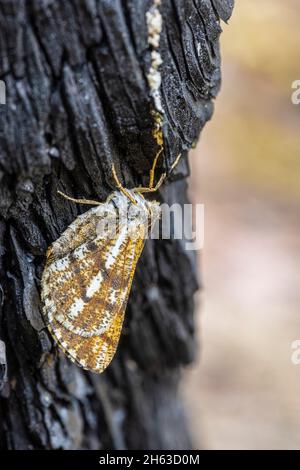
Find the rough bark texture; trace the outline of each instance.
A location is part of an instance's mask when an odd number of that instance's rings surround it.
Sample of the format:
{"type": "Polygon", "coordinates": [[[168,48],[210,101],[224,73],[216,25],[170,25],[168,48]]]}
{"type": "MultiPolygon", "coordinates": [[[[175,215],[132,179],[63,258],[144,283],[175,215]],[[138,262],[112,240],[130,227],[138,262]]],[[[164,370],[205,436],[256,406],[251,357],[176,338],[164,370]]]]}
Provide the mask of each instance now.
{"type": "MultiPolygon", "coordinates": [[[[0,106],[0,312],[1,317],[0,366],[1,403],[0,412],[0,440],[2,448],[21,449],[143,448],[181,449],[191,446],[177,392],[181,366],[192,361],[194,352],[193,294],[197,286],[194,256],[185,251],[179,240],[148,241],[139,263],[126,314],[126,319],[118,352],[109,369],[101,377],[79,369],[57,351],[42,321],[39,294],[46,247],[87,207],[70,203],[56,194],[59,189],[74,196],[104,200],[114,188],[110,167],[114,161],[125,186],[130,187],[144,183],[157,148],[152,133],[154,125],[151,99],[146,78],[150,60],[145,15],[153,0],[0,0],[0,78],[6,81],[7,104],[0,106]]],[[[186,199],[187,152],[196,141],[202,128],[213,112],[212,100],[220,87],[219,21],[229,19],[233,0],[163,0],[161,10],[164,22],[160,48],[164,63],[161,67],[164,116],[164,156],[159,171],[169,169],[177,154],[183,150],[184,158],[159,195],[162,201],[185,203],[186,199]]]]}

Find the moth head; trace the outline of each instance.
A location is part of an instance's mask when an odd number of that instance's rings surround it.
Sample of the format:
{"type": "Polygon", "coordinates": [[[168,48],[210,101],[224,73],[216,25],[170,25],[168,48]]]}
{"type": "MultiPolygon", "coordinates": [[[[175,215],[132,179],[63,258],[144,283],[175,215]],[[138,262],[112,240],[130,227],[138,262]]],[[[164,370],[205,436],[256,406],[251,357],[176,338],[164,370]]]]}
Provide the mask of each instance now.
{"type": "Polygon", "coordinates": [[[135,203],[129,201],[130,207],[132,213],[134,217],[139,217],[139,214],[142,214],[154,223],[157,219],[158,220],[161,214],[160,204],[158,201],[148,200],[141,194],[130,191],[130,193],[134,199],[135,203]]]}
{"type": "Polygon", "coordinates": [[[130,203],[130,210],[131,218],[133,225],[133,231],[135,227],[140,227],[149,236],[156,223],[159,219],[161,215],[160,203],[157,201],[149,200],[145,199],[142,195],[134,193],[136,204],[130,203]]]}
{"type": "Polygon", "coordinates": [[[118,220],[121,225],[128,225],[128,229],[133,233],[139,234],[139,229],[147,232],[152,229],[155,223],[160,217],[161,211],[159,202],[147,200],[140,194],[127,190],[131,197],[130,200],[126,195],[119,191],[114,191],[110,204],[110,208],[115,210],[118,215],[118,220]]]}
{"type": "Polygon", "coordinates": [[[161,210],[160,203],[157,201],[148,201],[147,199],[146,204],[147,211],[148,213],[148,217],[149,227],[152,229],[156,222],[160,219],[161,215],[161,210]]]}

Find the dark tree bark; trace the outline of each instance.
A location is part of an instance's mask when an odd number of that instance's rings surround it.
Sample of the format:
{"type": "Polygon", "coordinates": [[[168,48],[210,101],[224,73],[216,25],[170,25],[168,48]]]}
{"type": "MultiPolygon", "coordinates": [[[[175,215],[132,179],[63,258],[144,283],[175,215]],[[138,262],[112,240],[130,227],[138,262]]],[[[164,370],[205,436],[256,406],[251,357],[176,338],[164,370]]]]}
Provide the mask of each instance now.
{"type": "MultiPolygon", "coordinates": [[[[178,240],[148,241],[138,265],[127,310],[125,323],[117,354],[108,370],[100,376],[81,370],[56,350],[41,318],[40,283],[47,248],[85,207],[70,203],[57,195],[57,188],[73,196],[103,200],[116,188],[110,172],[114,161],[125,186],[130,187],[145,183],[157,146],[153,136],[153,104],[146,77],[151,63],[145,16],[154,0],[0,0],[0,78],[6,82],[7,104],[0,106],[0,313],[1,317],[0,368],[1,401],[0,414],[0,440],[2,449],[60,449],[105,448],[179,449],[191,446],[184,420],[182,406],[177,393],[181,367],[194,359],[193,294],[197,287],[195,259],[178,240]]],[[[162,101],[164,112],[164,156],[158,172],[168,170],[180,151],[184,154],[180,164],[158,195],[162,201],[185,203],[186,199],[187,152],[195,143],[204,124],[212,116],[212,101],[220,87],[219,21],[229,19],[233,0],[162,0],[163,25],[160,48],[162,59],[162,101]]]]}

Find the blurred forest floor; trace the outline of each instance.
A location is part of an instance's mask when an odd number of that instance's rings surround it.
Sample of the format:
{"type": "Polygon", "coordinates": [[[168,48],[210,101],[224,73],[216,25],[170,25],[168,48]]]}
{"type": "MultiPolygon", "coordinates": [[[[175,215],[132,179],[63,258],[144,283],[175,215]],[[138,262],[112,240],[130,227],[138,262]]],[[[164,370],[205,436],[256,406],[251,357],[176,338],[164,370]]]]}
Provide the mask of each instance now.
{"type": "Polygon", "coordinates": [[[186,373],[182,391],[186,402],[196,448],[229,449],[300,448],[300,367],[291,363],[291,341],[300,338],[300,150],[299,123],[300,107],[291,103],[291,83],[300,77],[300,15],[299,0],[237,0],[233,16],[228,25],[223,25],[222,46],[223,68],[223,86],[216,103],[215,114],[203,133],[197,149],[191,153],[190,161],[192,169],[190,193],[193,202],[205,203],[205,244],[198,263],[205,288],[199,297],[198,336],[202,346],[198,360],[186,373]]]}

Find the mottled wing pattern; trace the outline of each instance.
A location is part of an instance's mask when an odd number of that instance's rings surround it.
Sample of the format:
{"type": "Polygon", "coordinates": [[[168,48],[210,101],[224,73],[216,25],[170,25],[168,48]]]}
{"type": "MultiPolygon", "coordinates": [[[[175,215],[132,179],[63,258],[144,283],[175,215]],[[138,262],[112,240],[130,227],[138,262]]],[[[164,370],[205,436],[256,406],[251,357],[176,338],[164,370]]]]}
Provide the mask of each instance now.
{"type": "MultiPolygon", "coordinates": [[[[58,253],[53,244],[50,248],[42,280],[42,299],[44,303],[44,314],[47,325],[52,335],[58,344],[71,359],[84,368],[100,373],[107,367],[114,355],[118,344],[128,297],[130,292],[132,281],[136,266],[144,245],[144,227],[138,226],[133,237],[124,227],[113,239],[103,239],[96,237],[94,221],[90,225],[85,222],[85,233],[81,244],[75,243],[72,251],[62,250],[58,253]]],[[[66,231],[61,237],[67,248],[68,244],[66,231]]],[[[73,231],[69,228],[69,235],[73,235],[73,231]]],[[[60,246],[59,239],[55,243],[60,246]]]]}
{"type": "Polygon", "coordinates": [[[82,214],[77,217],[61,235],[57,240],[53,242],[51,246],[48,248],[47,255],[48,263],[50,258],[56,259],[59,258],[73,250],[84,242],[95,239],[96,235],[97,224],[102,217],[106,216],[107,211],[104,205],[102,205],[91,209],[82,214]]]}

